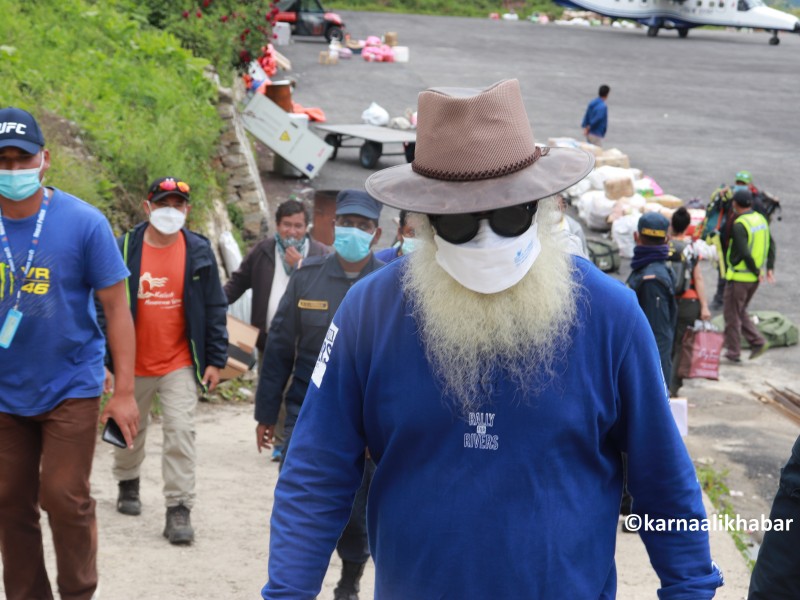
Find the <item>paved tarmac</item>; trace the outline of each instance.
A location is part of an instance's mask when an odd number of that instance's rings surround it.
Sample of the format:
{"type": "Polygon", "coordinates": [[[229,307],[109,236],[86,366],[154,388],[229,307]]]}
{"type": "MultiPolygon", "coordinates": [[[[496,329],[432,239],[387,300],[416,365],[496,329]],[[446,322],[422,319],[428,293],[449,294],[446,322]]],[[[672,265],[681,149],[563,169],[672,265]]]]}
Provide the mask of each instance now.
{"type": "MultiPolygon", "coordinates": [[[[609,125],[605,146],[619,148],[630,156],[632,165],[653,177],[666,192],[687,200],[696,197],[706,200],[720,183],[732,183],[737,170],[750,169],[756,185],[780,197],[785,205],[783,220],[772,229],[779,252],[778,284],[758,292],[754,306],[779,310],[800,323],[800,308],[789,292],[800,278],[800,250],[791,237],[800,220],[797,204],[797,99],[800,89],[800,36],[786,34],[778,47],[768,46],[769,34],[696,29],[684,40],[672,32],[662,32],[658,38],[646,38],[644,30],[625,30],[608,27],[589,28],[463,18],[342,12],[348,31],[355,39],[397,31],[399,43],[410,48],[409,63],[369,63],[357,56],[333,66],[321,66],[316,60],[326,44],[307,40],[278,48],[293,61],[294,101],[324,109],[329,124],[359,123],[361,114],[374,100],[393,116],[402,116],[407,108],[415,108],[418,92],[433,86],[485,86],[504,78],[519,78],[536,139],[545,143],[548,137],[581,136],[580,123],[586,106],[602,83],[610,84],[609,125]]],[[[337,160],[328,162],[310,185],[319,190],[361,186],[372,171],[360,167],[357,149],[341,149],[337,160]]],[[[382,157],[375,170],[404,162],[402,156],[382,157]]]]}
{"type": "MultiPolygon", "coordinates": [[[[666,192],[687,200],[700,197],[704,202],[720,183],[732,183],[736,170],[750,169],[756,185],[780,197],[784,205],[783,220],[772,225],[778,252],[777,285],[761,287],[750,308],[778,310],[799,323],[800,308],[793,298],[800,275],[800,253],[792,235],[799,221],[796,198],[796,100],[800,87],[800,36],[783,35],[780,47],[768,46],[768,34],[693,29],[686,40],[669,31],[652,40],[641,30],[590,28],[457,18],[342,12],[349,32],[355,39],[397,31],[399,44],[410,47],[410,63],[367,63],[358,56],[333,66],[318,65],[317,58],[325,43],[304,40],[279,48],[293,63],[294,101],[323,108],[330,124],[358,123],[362,112],[374,100],[395,117],[416,106],[417,93],[430,86],[485,86],[503,78],[518,78],[537,141],[546,142],[548,137],[579,137],[584,108],[602,82],[611,86],[609,127],[605,147],[617,147],[630,156],[631,164],[656,180],[666,192]]],[[[683,391],[689,399],[689,436],[685,439],[692,457],[727,475],[734,511],[750,519],[768,513],[781,468],[799,431],[795,425],[755,400],[750,391],[765,391],[767,382],[800,391],[796,373],[800,347],[773,349],[760,360],[737,367],[723,364],[720,382],[688,381],[683,391]]],[[[357,149],[341,149],[336,160],[328,162],[315,180],[292,180],[264,174],[271,205],[292,193],[360,187],[371,172],[359,165],[357,149]]],[[[620,536],[620,599],[654,597],[653,574],[637,536],[620,536]]],[[[714,555],[726,571],[728,584],[719,598],[744,598],[749,574],[744,566],[726,533],[713,534],[714,555]]],[[[396,210],[387,208],[382,217],[385,246],[393,235],[396,210]]],[[[405,162],[402,157],[382,157],[375,170],[405,162]]],[[[706,280],[714,281],[712,269],[706,266],[706,280]]],[[[760,532],[752,532],[755,553],[760,532]]],[[[630,270],[625,260],[618,279],[630,270]]]]}

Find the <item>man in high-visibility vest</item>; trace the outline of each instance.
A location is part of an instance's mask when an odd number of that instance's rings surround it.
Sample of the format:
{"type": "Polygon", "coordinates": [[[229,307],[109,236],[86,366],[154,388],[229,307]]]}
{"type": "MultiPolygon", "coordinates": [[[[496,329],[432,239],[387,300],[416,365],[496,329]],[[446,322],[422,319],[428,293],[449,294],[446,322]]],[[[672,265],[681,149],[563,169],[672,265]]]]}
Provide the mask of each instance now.
{"type": "Polygon", "coordinates": [[[770,283],[774,283],[774,275],[775,249],[766,219],[752,209],[753,199],[752,193],[747,187],[735,190],[732,200],[735,219],[731,234],[731,241],[726,254],[726,283],[724,295],[725,342],[726,352],[725,357],[732,362],[741,362],[740,353],[740,340],[742,332],[751,347],[750,360],[761,356],[768,348],[766,340],[759,332],[747,313],[747,308],[761,281],[765,278],[770,283]]]}

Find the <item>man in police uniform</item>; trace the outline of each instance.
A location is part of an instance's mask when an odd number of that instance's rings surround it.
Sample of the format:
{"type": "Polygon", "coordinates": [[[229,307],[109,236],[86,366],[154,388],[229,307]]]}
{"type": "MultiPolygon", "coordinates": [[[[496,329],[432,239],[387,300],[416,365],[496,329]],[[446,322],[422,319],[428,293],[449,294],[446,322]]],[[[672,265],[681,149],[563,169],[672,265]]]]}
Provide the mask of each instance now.
{"type": "Polygon", "coordinates": [[[740,353],[740,337],[743,332],[751,348],[750,359],[759,358],[767,349],[767,343],[747,314],[747,308],[761,281],[765,278],[770,283],[774,283],[775,248],[766,219],[752,208],[753,202],[752,192],[746,188],[740,188],[735,191],[732,198],[735,219],[731,234],[731,240],[726,256],[726,280],[723,309],[725,324],[725,336],[726,358],[733,362],[741,362],[740,353]],[[766,266],[766,275],[762,272],[766,266]]]}
{"type": "MultiPolygon", "coordinates": [[[[283,393],[290,376],[293,380],[285,394],[286,416],[284,429],[286,439],[281,465],[288,451],[292,432],[317,362],[322,359],[328,345],[326,338],[334,315],[351,285],[384,264],[373,256],[372,249],[380,238],[379,218],[382,205],[363,191],[344,190],[337,196],[334,253],[325,257],[309,257],[292,276],[269,329],[255,403],[257,445],[258,449],[271,447],[283,393]]],[[[337,549],[343,562],[342,577],[334,594],[335,600],[352,600],[358,598],[359,581],[369,554],[366,532],[366,495],[374,465],[368,459],[362,483],[356,495],[351,517],[337,545],[337,549]]]]}
{"type": "Polygon", "coordinates": [[[636,244],[631,265],[632,271],[626,282],[628,286],[636,292],[638,302],[648,320],[656,340],[661,361],[662,370],[665,381],[670,381],[672,366],[672,349],[677,319],[677,304],[675,298],[675,277],[672,268],[668,265],[669,249],[667,241],[669,222],[665,216],[655,212],[649,212],[640,217],[635,235],[636,244]]]}

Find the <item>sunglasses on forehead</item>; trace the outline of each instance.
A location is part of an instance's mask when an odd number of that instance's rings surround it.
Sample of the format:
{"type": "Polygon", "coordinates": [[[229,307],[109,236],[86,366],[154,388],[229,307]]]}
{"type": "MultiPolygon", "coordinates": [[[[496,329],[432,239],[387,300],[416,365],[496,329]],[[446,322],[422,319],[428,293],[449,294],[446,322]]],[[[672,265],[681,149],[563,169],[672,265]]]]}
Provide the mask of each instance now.
{"type": "Polygon", "coordinates": [[[177,190],[182,193],[188,194],[191,190],[190,186],[186,183],[182,181],[177,181],[173,179],[167,179],[160,182],[153,188],[151,188],[148,198],[149,200],[155,194],[160,191],[172,192],[177,190]]]}
{"type": "Polygon", "coordinates": [[[474,238],[480,227],[480,220],[487,219],[492,230],[498,235],[505,237],[516,237],[525,232],[531,225],[538,206],[538,201],[525,204],[502,208],[491,211],[476,213],[436,215],[428,215],[431,223],[439,237],[450,243],[457,244],[463,244],[474,238]]]}

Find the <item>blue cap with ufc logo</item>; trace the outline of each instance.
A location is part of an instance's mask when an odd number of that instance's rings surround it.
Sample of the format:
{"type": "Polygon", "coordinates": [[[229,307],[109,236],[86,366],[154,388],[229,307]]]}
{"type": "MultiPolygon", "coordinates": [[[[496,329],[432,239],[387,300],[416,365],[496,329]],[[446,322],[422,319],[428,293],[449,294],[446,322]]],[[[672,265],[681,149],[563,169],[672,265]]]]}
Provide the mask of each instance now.
{"type": "Polygon", "coordinates": [[[44,137],[35,118],[25,110],[13,107],[0,109],[0,148],[9,147],[15,147],[31,154],[38,154],[45,145],[44,137]]]}

